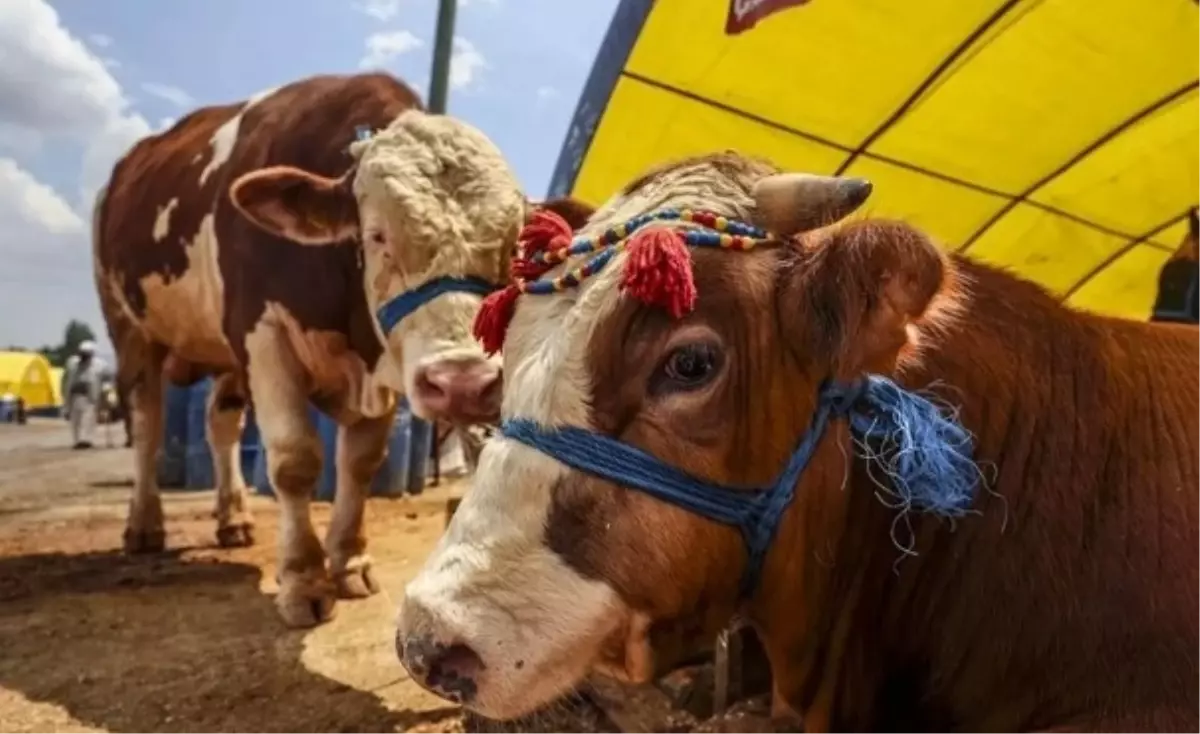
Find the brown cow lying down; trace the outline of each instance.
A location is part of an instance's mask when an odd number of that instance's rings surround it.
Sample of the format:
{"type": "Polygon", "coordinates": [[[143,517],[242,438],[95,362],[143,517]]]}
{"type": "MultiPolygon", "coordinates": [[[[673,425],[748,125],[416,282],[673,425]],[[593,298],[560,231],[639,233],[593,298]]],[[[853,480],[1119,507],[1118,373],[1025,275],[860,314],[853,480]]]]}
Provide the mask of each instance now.
{"type": "Polygon", "coordinates": [[[95,208],[95,266],[100,299],[117,355],[121,385],[131,389],[137,474],[124,543],[130,552],[161,551],[165,533],[153,462],[161,440],[163,379],[186,383],[208,373],[217,375],[206,412],[217,480],[217,538],[222,545],[249,544],[253,539],[237,445],[247,398],[253,401],[282,515],[279,611],[291,625],[310,625],[331,617],[335,597],[356,598],[377,591],[361,525],[366,485],[383,460],[398,393],[408,395],[418,416],[467,423],[493,421],[499,408],[499,365],[482,352],[469,331],[482,295],[507,279],[508,260],[528,204],[503,156],[481,132],[453,118],[423,114],[416,93],[390,75],[314,76],[235,104],[199,108],[167,131],[142,140],[118,162],[95,208]],[[310,520],[308,504],[325,458],[306,407],[311,399],[339,421],[337,499],[323,549],[310,520]]]}
{"type": "Polygon", "coordinates": [[[564,225],[543,215],[523,238],[524,295],[496,297],[476,323],[493,348],[504,331],[504,305],[517,298],[504,346],[503,428],[483,451],[474,483],[439,546],[407,589],[397,640],[404,665],[424,685],[489,717],[517,717],[569,689],[594,667],[640,682],[669,663],[672,649],[713,635],[738,610],[755,623],[773,667],[777,713],[799,713],[808,730],[1197,730],[1198,330],[1116,320],[1069,310],[1039,287],[997,270],[941,253],[923,234],[899,222],[866,220],[825,227],[850,213],[870,193],[867,182],[786,174],[731,153],[681,161],[648,174],[597,210],[582,233],[629,246],[550,287],[541,261],[559,262],[547,233],[564,225]],[[897,383],[955,408],[970,437],[931,403],[897,383]],[[745,221],[775,233],[750,252],[718,251],[755,243],[760,234],[745,221]],[[751,238],[719,238],[713,227],[751,238]]]}

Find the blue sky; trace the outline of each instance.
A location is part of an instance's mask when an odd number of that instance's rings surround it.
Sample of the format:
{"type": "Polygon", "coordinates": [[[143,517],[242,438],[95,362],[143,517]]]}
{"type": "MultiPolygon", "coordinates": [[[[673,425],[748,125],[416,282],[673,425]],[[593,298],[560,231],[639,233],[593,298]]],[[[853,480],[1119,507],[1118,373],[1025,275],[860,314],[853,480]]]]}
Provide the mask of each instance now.
{"type": "MultiPolygon", "coordinates": [[[[6,50],[0,69],[0,220],[8,225],[0,236],[0,342],[33,345],[56,340],[67,318],[78,315],[103,332],[90,275],[89,202],[117,157],[136,139],[198,105],[232,101],[307,75],[383,67],[427,93],[437,0],[3,0],[0,4],[0,46],[6,50]]],[[[569,120],[617,0],[459,0],[449,111],[484,130],[506,154],[531,197],[544,195],[569,120]]]]}

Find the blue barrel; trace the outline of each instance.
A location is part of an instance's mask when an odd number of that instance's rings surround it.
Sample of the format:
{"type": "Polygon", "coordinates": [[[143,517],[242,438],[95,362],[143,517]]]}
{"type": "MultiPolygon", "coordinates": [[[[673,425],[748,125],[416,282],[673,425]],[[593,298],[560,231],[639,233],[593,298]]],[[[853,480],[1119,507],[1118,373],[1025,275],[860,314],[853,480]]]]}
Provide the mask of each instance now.
{"type": "Polygon", "coordinates": [[[207,437],[207,398],[213,384],[209,377],[196,383],[191,387],[186,411],[188,440],[185,452],[185,489],[210,489],[216,485],[211,449],[207,437]]]}
{"type": "Polygon", "coordinates": [[[192,389],[168,384],[165,393],[163,432],[160,448],[156,460],[157,483],[160,488],[181,488],[185,486],[189,420],[188,411],[192,389]]]}
{"type": "Polygon", "coordinates": [[[424,488],[432,439],[432,425],[414,416],[407,400],[402,397],[398,405],[389,439],[386,460],[372,482],[371,494],[382,496],[399,496],[406,493],[420,494],[424,488]]]}
{"type": "MultiPolygon", "coordinates": [[[[185,477],[184,486],[189,489],[209,489],[215,487],[216,481],[212,450],[207,438],[207,402],[213,383],[210,377],[191,386],[186,413],[188,441],[185,452],[185,477]]],[[[247,409],[240,441],[240,462],[243,476],[247,481],[253,474],[260,449],[259,430],[252,411],[247,409]]]]}
{"type": "Polygon", "coordinates": [[[248,408],[246,412],[240,448],[241,463],[243,478],[249,483],[254,474],[259,455],[263,452],[259,428],[252,408],[248,408]]]}

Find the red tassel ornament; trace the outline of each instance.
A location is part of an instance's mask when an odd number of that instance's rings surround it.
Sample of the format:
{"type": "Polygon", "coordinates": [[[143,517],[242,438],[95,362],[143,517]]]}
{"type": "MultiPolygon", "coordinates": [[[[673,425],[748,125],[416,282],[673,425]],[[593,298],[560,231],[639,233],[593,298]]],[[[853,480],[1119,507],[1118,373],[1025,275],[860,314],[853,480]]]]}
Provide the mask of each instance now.
{"type": "Polygon", "coordinates": [[[630,239],[626,247],[627,255],[623,271],[622,288],[636,298],[650,305],[663,307],[675,318],[680,318],[694,308],[696,297],[690,254],[682,235],[678,231],[662,228],[654,228],[639,232],[630,239]]]}
{"type": "Polygon", "coordinates": [[[516,302],[521,293],[517,285],[511,285],[494,292],[484,299],[473,323],[473,332],[487,354],[491,355],[500,351],[503,345],[509,324],[515,312],[516,302]]]}

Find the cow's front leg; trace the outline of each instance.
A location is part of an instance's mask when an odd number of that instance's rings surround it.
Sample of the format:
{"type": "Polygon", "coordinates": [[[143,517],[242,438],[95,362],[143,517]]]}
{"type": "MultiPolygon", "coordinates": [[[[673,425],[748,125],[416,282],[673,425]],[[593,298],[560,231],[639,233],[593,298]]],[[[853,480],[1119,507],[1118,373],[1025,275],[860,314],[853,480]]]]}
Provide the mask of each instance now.
{"type": "Polygon", "coordinates": [[[377,592],[379,587],[371,572],[371,559],[366,553],[366,540],[363,528],[365,501],[372,480],[386,456],[387,444],[393,422],[392,416],[386,415],[379,418],[366,418],[352,425],[339,427],[337,450],[337,489],[332,519],[326,537],[326,548],[330,561],[332,575],[340,598],[364,598],[377,592]]]}
{"type": "Polygon", "coordinates": [[[223,547],[237,547],[253,545],[253,519],[246,507],[246,485],[241,464],[241,434],[243,430],[246,402],[236,375],[226,374],[216,378],[207,401],[207,435],[211,450],[217,487],[216,516],[218,524],[216,535],[218,544],[223,547]]]}
{"type": "Polygon", "coordinates": [[[277,608],[287,625],[294,627],[310,627],[333,618],[336,592],[326,570],[324,551],[314,529],[310,515],[311,499],[322,468],[322,451],[317,432],[309,416],[303,369],[282,329],[271,324],[260,323],[246,338],[249,382],[267,460],[268,474],[280,507],[279,593],[276,599],[277,608]]]}
{"type": "Polygon", "coordinates": [[[118,356],[118,360],[124,360],[123,369],[136,375],[136,382],[131,392],[135,462],[134,492],[131,499],[123,541],[127,553],[151,553],[163,551],[165,544],[164,518],[157,478],[156,459],[162,440],[164,401],[163,354],[149,345],[139,343],[118,356]]]}

